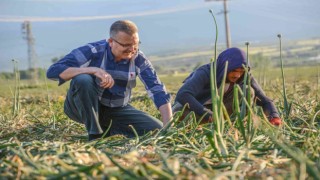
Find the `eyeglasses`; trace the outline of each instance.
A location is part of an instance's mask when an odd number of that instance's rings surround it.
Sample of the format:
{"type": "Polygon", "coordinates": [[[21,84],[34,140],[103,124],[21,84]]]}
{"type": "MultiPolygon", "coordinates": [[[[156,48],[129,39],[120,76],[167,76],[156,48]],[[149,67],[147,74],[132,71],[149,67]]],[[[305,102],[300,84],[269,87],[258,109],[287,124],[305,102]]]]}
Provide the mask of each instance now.
{"type": "Polygon", "coordinates": [[[131,47],[138,48],[141,43],[141,41],[138,42],[138,44],[125,44],[121,43],[116,40],[112,38],[110,38],[121,46],[126,49],[131,47]]]}

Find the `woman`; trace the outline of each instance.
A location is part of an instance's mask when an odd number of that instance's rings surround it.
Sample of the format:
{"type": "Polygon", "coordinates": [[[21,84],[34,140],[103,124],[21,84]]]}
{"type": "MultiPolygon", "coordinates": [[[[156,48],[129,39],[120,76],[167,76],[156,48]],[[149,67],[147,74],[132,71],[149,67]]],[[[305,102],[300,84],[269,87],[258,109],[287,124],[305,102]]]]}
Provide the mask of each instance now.
{"type": "MultiPolygon", "coordinates": [[[[181,110],[186,103],[188,106],[185,113],[189,113],[190,111],[194,111],[198,118],[199,118],[206,114],[202,122],[203,123],[211,121],[212,114],[211,110],[211,98],[210,75],[210,63],[200,67],[190,74],[184,82],[183,86],[179,90],[177,94],[173,108],[174,112],[181,110]]],[[[233,112],[232,103],[233,105],[233,88],[235,84],[237,84],[242,87],[244,82],[243,82],[245,71],[243,66],[247,66],[246,57],[244,52],[238,48],[229,48],[221,53],[218,57],[217,62],[216,74],[217,82],[217,86],[219,89],[224,82],[225,84],[224,95],[223,102],[230,116],[233,112]],[[222,82],[225,66],[225,65],[228,60],[228,64],[226,81],[222,82]]],[[[277,110],[271,99],[268,98],[250,73],[251,83],[251,91],[257,105],[262,106],[263,109],[271,124],[278,126],[282,123],[277,110]]]]}

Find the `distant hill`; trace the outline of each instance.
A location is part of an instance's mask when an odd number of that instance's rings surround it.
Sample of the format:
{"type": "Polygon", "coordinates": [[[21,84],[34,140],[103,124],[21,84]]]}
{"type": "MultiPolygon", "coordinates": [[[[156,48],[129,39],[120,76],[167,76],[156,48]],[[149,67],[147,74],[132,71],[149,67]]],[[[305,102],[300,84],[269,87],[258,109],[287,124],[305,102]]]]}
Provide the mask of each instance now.
{"type": "MultiPolygon", "coordinates": [[[[214,49],[213,47],[210,49],[206,47],[202,48],[198,48],[197,50],[188,50],[180,51],[176,53],[173,52],[161,55],[148,56],[149,58],[157,70],[163,72],[175,72],[173,71],[183,72],[190,71],[199,66],[206,63],[210,62],[210,59],[214,57],[214,49]]],[[[285,65],[288,66],[307,65],[305,66],[319,64],[320,60],[320,38],[316,38],[312,39],[291,41],[282,42],[282,55],[285,65]]],[[[255,60],[255,57],[261,57],[270,61],[273,66],[279,66],[279,55],[280,57],[279,43],[277,44],[257,44],[249,45],[249,51],[250,59],[255,60]]],[[[234,46],[236,46],[246,51],[246,47],[243,43],[242,45],[239,44],[234,46]]],[[[218,48],[217,56],[225,48],[218,48]]]]}

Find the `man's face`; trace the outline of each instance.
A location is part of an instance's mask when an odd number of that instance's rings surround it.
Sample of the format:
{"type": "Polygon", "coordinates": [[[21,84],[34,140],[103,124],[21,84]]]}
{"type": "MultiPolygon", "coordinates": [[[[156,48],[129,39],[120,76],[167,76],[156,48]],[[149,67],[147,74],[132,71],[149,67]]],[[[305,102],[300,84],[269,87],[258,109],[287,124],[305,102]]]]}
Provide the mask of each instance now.
{"type": "Polygon", "coordinates": [[[118,32],[116,36],[112,38],[109,38],[108,41],[111,48],[111,50],[114,56],[116,61],[119,61],[123,59],[130,59],[136,54],[139,47],[139,38],[138,33],[134,33],[133,35],[129,35],[126,33],[122,32],[118,32]]]}
{"type": "Polygon", "coordinates": [[[245,70],[242,68],[238,68],[233,70],[227,74],[227,82],[236,83],[243,74],[244,74],[245,70]]]}

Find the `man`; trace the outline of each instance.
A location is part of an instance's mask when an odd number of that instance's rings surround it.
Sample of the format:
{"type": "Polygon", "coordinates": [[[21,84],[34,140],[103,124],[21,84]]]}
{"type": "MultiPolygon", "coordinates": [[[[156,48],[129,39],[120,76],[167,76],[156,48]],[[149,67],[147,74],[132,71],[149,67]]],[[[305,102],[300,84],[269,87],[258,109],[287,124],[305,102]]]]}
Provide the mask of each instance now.
{"type": "MultiPolygon", "coordinates": [[[[206,64],[195,70],[184,82],[183,86],[179,90],[176,96],[175,103],[173,107],[174,112],[181,110],[184,105],[188,103],[189,107],[186,111],[185,114],[191,111],[194,111],[198,118],[206,114],[206,115],[202,121],[204,123],[212,121],[211,100],[210,75],[210,64],[206,64]]],[[[243,79],[245,71],[243,67],[247,65],[245,53],[241,50],[237,48],[229,48],[221,53],[218,57],[217,62],[216,74],[217,82],[217,87],[220,88],[223,83],[225,83],[223,102],[230,116],[233,112],[233,90],[234,84],[238,84],[242,87],[244,82],[243,79]],[[226,83],[222,82],[225,69],[226,61],[228,61],[226,83]]],[[[268,98],[250,73],[251,83],[251,93],[255,98],[256,104],[262,107],[265,113],[269,119],[270,123],[277,126],[281,124],[281,120],[277,111],[271,99],[268,98]]]]}
{"type": "Polygon", "coordinates": [[[59,85],[71,79],[70,88],[67,94],[64,106],[64,110],[68,117],[80,123],[84,123],[88,132],[89,140],[100,138],[110,125],[107,135],[122,134],[128,137],[134,137],[133,129],[128,125],[132,125],[139,135],[143,135],[146,132],[161,128],[168,123],[172,115],[170,100],[170,96],[166,91],[165,87],[161,82],[158,77],[150,62],[139,49],[139,42],[138,28],[133,22],[126,20],[121,20],[113,23],[110,28],[110,38],[106,40],[97,41],[75,49],[48,69],[47,74],[47,78],[59,80],[59,85]],[[149,95],[152,99],[159,110],[162,117],[163,124],[157,119],[143,112],[136,109],[129,104],[132,88],[136,87],[136,79],[137,75],[141,79],[149,95]]]}

